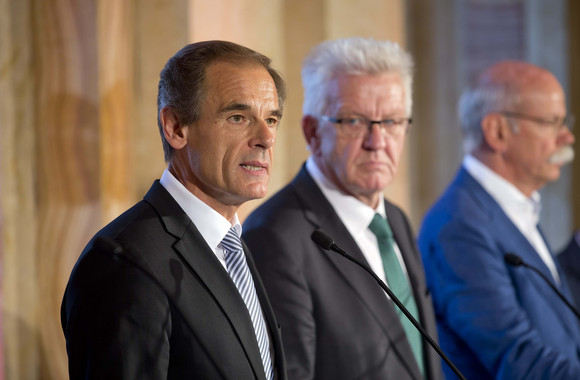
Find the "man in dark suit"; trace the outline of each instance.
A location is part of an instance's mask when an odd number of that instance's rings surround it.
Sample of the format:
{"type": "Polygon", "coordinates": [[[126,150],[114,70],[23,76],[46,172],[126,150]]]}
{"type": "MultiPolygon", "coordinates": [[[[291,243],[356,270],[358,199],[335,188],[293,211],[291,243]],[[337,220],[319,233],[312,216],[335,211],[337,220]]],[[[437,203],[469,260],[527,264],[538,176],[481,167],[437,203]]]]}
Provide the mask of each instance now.
{"type": "Polygon", "coordinates": [[[378,276],[382,277],[428,331],[435,335],[435,322],[420,259],[408,220],[401,210],[383,198],[383,190],[394,179],[410,122],[412,67],[411,57],[392,42],[358,38],[324,42],[316,47],[304,61],[302,74],[305,91],[302,126],[311,155],[293,181],[250,215],[244,224],[244,238],[251,249],[281,326],[288,367],[288,376],[293,379],[437,379],[441,377],[440,360],[368,273],[343,257],[324,251],[310,239],[312,232],[320,228],[330,235],[338,245],[360,260],[369,264],[378,276]]]}
{"type": "Polygon", "coordinates": [[[441,347],[468,379],[580,379],[580,330],[577,318],[539,275],[528,268],[509,266],[503,259],[507,253],[518,254],[524,262],[537,268],[570,300],[570,293],[563,273],[538,227],[540,196],[537,191],[547,183],[559,179],[561,166],[573,158],[571,130],[573,119],[567,115],[564,91],[556,78],[548,71],[525,62],[505,61],[489,67],[461,97],[459,111],[467,154],[455,179],[425,217],[419,236],[419,243],[437,318],[441,347]]]}
{"type": "Polygon", "coordinates": [[[286,379],[285,364],[277,323],[252,259],[238,237],[242,231],[236,212],[243,202],[265,196],[272,163],[273,147],[285,93],[283,81],[265,56],[239,45],[222,41],[207,41],[186,46],[170,59],[161,73],[158,100],[158,121],[168,167],[142,200],[99,232],[86,247],[72,272],[62,304],[62,325],[67,343],[70,378],[79,379],[286,379]]]}

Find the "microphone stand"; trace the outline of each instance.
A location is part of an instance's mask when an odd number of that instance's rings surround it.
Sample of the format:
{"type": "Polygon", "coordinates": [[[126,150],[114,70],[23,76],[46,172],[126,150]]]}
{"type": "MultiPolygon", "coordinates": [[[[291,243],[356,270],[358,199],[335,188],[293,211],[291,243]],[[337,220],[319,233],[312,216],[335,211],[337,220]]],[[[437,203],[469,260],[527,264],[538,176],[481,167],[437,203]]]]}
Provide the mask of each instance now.
{"type": "Polygon", "coordinates": [[[539,275],[552,289],[561,299],[575,315],[580,321],[580,314],[574,307],[556,287],[552,283],[540,270],[528,264],[519,256],[511,253],[504,254],[504,260],[508,265],[516,267],[519,266],[523,266],[530,269],[539,275]]]}
{"type": "Polygon", "coordinates": [[[458,377],[459,379],[466,380],[464,376],[444,353],[433,339],[429,335],[400,301],[382,280],[365,264],[348,254],[337,245],[334,242],[331,238],[319,229],[313,232],[311,236],[312,240],[323,249],[334,251],[358,265],[370,274],[387,294],[391,299],[433,348],[458,377]]]}

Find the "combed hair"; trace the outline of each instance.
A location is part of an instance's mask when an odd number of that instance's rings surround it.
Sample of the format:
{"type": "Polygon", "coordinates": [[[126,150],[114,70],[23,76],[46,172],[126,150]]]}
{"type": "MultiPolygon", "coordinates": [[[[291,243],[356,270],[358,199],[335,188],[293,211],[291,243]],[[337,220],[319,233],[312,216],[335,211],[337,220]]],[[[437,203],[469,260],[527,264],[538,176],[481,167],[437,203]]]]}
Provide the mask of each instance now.
{"type": "Polygon", "coordinates": [[[327,88],[331,81],[341,74],[352,75],[394,73],[399,74],[404,87],[407,112],[410,116],[412,105],[412,80],[413,62],[412,57],[397,44],[390,41],[379,41],[369,38],[352,37],[323,42],[312,49],[309,55],[305,58],[302,68],[302,80],[304,92],[303,114],[315,116],[323,115],[329,105],[330,95],[327,88]]]}
{"type": "Polygon", "coordinates": [[[160,74],[157,103],[158,113],[158,125],[163,144],[164,154],[166,163],[171,160],[174,150],[165,139],[160,115],[163,108],[168,106],[175,109],[179,122],[184,125],[190,125],[200,118],[205,89],[204,84],[206,70],[209,65],[215,62],[229,62],[237,65],[246,64],[255,64],[264,67],[273,79],[277,92],[280,110],[287,95],[284,81],[279,73],[271,67],[271,59],[253,50],[231,42],[214,40],[189,44],[177,52],[166,64],[160,74]]]}
{"type": "Polygon", "coordinates": [[[481,124],[484,117],[491,112],[497,112],[515,107],[521,99],[519,95],[510,90],[505,84],[488,84],[484,85],[474,85],[464,91],[461,96],[458,103],[458,116],[463,134],[463,149],[466,154],[472,153],[482,142],[483,136],[481,124]]]}

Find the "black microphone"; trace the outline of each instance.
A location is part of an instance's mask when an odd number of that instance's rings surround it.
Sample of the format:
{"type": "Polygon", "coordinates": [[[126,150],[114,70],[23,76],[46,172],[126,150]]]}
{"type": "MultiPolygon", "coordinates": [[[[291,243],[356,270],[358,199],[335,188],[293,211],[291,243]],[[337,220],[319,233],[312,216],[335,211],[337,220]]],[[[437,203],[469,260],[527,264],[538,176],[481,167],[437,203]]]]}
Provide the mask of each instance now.
{"type": "Polygon", "coordinates": [[[433,339],[428,334],[382,280],[364,263],[348,254],[337,245],[334,243],[333,239],[321,230],[319,229],[312,233],[311,238],[317,245],[326,250],[331,250],[336,252],[358,265],[368,272],[388,295],[391,299],[421,334],[424,338],[435,350],[439,355],[449,366],[457,376],[460,379],[465,380],[464,376],[444,353],[433,339]]]}
{"type": "Polygon", "coordinates": [[[569,308],[576,316],[580,320],[580,314],[574,307],[556,287],[552,283],[540,270],[529,264],[525,263],[521,257],[512,253],[508,253],[504,255],[504,260],[508,265],[516,267],[521,266],[527,267],[539,275],[552,289],[569,308]]]}

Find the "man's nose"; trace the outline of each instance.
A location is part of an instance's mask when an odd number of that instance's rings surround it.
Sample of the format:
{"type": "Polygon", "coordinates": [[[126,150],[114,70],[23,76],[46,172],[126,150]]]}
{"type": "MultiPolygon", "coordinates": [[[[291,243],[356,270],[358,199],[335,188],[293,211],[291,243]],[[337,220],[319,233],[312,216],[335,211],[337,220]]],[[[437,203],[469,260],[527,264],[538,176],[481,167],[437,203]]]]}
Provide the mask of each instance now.
{"type": "Polygon", "coordinates": [[[260,147],[264,149],[269,149],[274,145],[276,136],[277,128],[269,123],[265,120],[258,120],[255,126],[255,130],[254,135],[250,143],[252,147],[260,147]]]}
{"type": "Polygon", "coordinates": [[[367,132],[363,139],[363,148],[370,150],[378,150],[384,148],[386,145],[386,140],[387,138],[383,130],[381,123],[376,121],[370,121],[367,132]]]}

